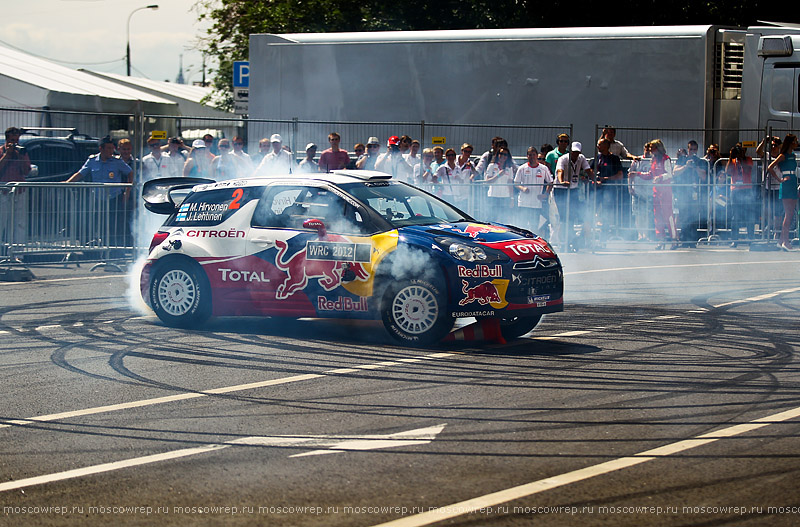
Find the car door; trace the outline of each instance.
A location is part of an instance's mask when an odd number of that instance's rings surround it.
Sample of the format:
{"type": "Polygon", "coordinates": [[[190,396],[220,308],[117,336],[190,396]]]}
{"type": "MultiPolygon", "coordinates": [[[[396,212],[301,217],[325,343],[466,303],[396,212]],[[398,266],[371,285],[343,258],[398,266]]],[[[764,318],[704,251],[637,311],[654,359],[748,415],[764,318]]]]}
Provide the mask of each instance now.
{"type": "Polygon", "coordinates": [[[265,314],[287,316],[334,316],[367,314],[367,302],[361,294],[350,292],[348,288],[371,279],[367,268],[372,252],[366,215],[359,211],[357,203],[323,185],[277,183],[269,186],[254,213],[247,242],[247,250],[269,281],[268,286],[252,291],[252,300],[265,314]]]}

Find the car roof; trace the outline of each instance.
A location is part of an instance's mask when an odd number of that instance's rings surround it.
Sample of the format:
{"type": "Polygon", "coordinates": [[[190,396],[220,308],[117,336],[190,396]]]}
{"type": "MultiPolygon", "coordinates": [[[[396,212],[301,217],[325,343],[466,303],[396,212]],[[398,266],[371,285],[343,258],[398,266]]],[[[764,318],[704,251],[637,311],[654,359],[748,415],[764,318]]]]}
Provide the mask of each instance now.
{"type": "Polygon", "coordinates": [[[195,191],[205,191],[223,188],[238,187],[263,186],[267,184],[279,183],[290,184],[300,184],[331,183],[335,185],[363,182],[387,181],[392,179],[392,175],[383,172],[368,170],[338,170],[331,173],[305,174],[301,176],[289,173],[280,175],[257,177],[242,178],[200,185],[195,187],[195,191]]]}

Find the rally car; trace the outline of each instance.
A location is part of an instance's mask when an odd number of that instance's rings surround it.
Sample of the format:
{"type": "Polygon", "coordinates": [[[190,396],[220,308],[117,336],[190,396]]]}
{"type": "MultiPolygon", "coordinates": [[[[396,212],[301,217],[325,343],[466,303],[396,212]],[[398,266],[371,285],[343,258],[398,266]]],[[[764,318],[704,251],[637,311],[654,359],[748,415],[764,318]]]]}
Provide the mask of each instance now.
{"type": "Polygon", "coordinates": [[[422,345],[438,342],[452,330],[455,320],[462,317],[497,318],[504,338],[516,338],[537,326],[542,314],[563,311],[563,275],[560,260],[546,241],[533,233],[511,226],[479,222],[438,198],[379,171],[343,170],[328,174],[242,179],[218,182],[185,178],[168,178],[149,181],[142,190],[147,209],[170,216],[154,236],[141,277],[141,295],[165,324],[177,327],[199,326],[211,316],[323,317],[381,319],[388,333],[403,343],[422,345]]]}

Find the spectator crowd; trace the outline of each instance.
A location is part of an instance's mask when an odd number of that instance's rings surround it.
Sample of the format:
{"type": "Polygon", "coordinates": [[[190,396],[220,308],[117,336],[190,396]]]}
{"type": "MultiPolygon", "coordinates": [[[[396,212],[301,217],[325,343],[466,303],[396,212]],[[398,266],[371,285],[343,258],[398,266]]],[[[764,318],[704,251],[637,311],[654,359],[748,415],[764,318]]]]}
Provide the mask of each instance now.
{"type": "MultiPolygon", "coordinates": [[[[736,247],[742,235],[753,241],[757,224],[769,231],[781,250],[794,250],[789,235],[795,227],[798,198],[795,155],[798,140],[792,133],[783,138],[769,137],[758,146],[757,154],[770,162],[764,182],[742,144],[735,145],[724,160],[717,144],[708,145],[702,158],[699,144],[692,139],[671,158],[659,138],[643,144],[641,156],[630,153],[609,125],[587,158],[582,143],[560,133],[555,145],[528,146],[524,160],[513,157],[506,140],[495,136],[486,151],[477,156],[471,143],[464,143],[458,150],[437,145],[427,148],[407,135],[389,137],[384,145],[374,136],[354,145],[352,154],[343,148],[340,133],[332,132],[326,137],[330,146],[319,153],[317,144],[309,142],[299,163],[278,133],[258,141],[258,153],[247,154],[242,136],[217,140],[209,134],[186,145],[180,137],[170,137],[164,145],[152,134],[147,141],[147,155],[136,161],[130,140],[124,139],[115,144],[108,136],[100,142],[100,151],[67,181],[128,182],[137,185],[161,177],[200,177],[219,181],[252,176],[283,176],[348,169],[380,171],[434,194],[477,217],[522,226],[547,236],[553,243],[576,250],[618,235],[629,214],[636,240],[656,242],[658,250],[695,246],[702,232],[727,233],[728,243],[736,247]]],[[[0,150],[0,178],[4,181],[24,181],[24,163],[13,157],[14,128],[6,132],[6,143],[0,150]]],[[[130,192],[121,190],[108,194],[116,209],[129,208],[130,192]]]]}

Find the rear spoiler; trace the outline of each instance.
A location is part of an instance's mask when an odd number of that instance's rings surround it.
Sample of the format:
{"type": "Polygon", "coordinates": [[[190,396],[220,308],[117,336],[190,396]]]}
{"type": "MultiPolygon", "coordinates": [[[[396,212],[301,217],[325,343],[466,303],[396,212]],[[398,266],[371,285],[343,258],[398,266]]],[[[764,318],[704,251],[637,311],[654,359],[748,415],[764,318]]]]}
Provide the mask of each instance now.
{"type": "Polygon", "coordinates": [[[211,183],[215,183],[214,180],[202,178],[180,177],[168,177],[166,178],[159,178],[145,182],[142,189],[142,197],[148,210],[157,214],[169,215],[176,212],[181,203],[190,189],[197,185],[211,183]],[[173,196],[172,192],[178,190],[187,190],[182,197],[173,196]]]}

